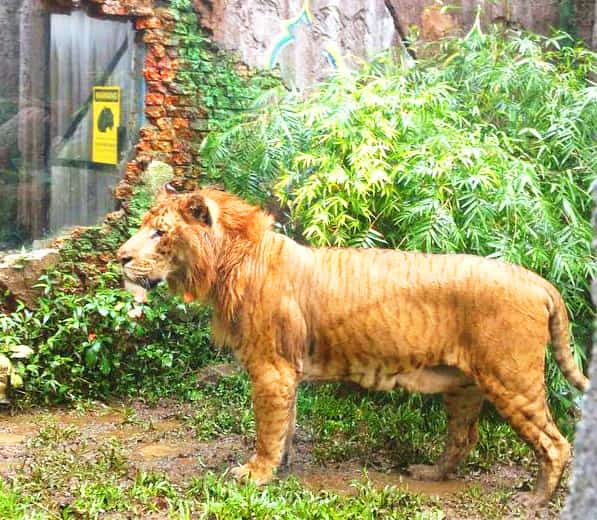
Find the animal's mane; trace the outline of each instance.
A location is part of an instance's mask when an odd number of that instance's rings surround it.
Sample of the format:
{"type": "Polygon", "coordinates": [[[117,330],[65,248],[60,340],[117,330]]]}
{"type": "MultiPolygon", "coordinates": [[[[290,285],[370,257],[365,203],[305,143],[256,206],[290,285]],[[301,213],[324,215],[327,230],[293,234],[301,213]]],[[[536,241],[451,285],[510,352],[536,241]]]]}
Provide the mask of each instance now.
{"type": "Polygon", "coordinates": [[[255,243],[260,240],[266,231],[271,230],[273,225],[273,217],[257,206],[251,205],[235,195],[219,190],[211,188],[204,188],[198,191],[207,198],[215,202],[218,208],[217,220],[224,232],[225,236],[232,238],[243,238],[255,243]]]}
{"type": "Polygon", "coordinates": [[[163,194],[155,210],[156,214],[165,209],[175,209],[181,216],[183,222],[188,222],[188,215],[195,206],[206,206],[216,234],[201,238],[193,227],[182,226],[177,233],[186,241],[193,256],[187,258],[188,262],[184,271],[178,276],[171,279],[171,286],[175,291],[197,299],[202,299],[202,286],[206,287],[202,282],[206,281],[209,288],[208,297],[227,319],[231,320],[242,299],[246,270],[240,266],[249,257],[253,258],[258,254],[259,246],[267,232],[273,228],[273,217],[258,207],[250,204],[232,194],[216,189],[207,187],[189,193],[171,194],[163,194]],[[205,240],[211,241],[212,246],[207,247],[205,240]]]}

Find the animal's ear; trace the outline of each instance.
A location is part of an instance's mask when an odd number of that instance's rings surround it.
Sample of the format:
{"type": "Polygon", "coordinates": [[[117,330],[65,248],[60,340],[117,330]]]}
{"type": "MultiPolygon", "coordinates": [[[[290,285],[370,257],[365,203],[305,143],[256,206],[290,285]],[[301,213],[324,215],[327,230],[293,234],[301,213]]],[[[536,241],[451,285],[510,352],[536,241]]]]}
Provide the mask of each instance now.
{"type": "Polygon", "coordinates": [[[174,186],[169,182],[167,182],[158,190],[157,195],[157,200],[160,200],[167,199],[170,197],[179,193],[175,186],[174,186]]]}
{"type": "Polygon", "coordinates": [[[185,215],[193,220],[208,226],[212,226],[212,217],[207,203],[203,196],[199,194],[193,194],[185,201],[184,208],[185,215]]]}
{"type": "Polygon", "coordinates": [[[163,187],[163,191],[168,194],[176,194],[179,192],[178,191],[171,183],[167,182],[168,183],[165,183],[163,187]]]}

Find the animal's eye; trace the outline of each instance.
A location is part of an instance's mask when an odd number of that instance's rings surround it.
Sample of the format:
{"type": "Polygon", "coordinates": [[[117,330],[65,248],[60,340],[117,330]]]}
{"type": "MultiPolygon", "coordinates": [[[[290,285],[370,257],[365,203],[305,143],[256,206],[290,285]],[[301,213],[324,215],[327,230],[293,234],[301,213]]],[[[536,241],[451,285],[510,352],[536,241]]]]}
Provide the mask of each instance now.
{"type": "Polygon", "coordinates": [[[166,233],[162,230],[155,230],[152,236],[152,238],[158,238],[164,235],[166,233]]]}

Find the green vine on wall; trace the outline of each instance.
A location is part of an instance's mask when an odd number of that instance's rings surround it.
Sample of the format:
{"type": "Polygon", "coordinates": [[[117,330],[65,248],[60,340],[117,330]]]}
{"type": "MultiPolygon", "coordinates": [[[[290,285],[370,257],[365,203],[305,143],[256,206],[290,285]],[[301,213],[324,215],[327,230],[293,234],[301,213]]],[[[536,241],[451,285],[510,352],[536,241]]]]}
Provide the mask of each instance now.
{"type": "Polygon", "coordinates": [[[262,93],[281,84],[281,79],[269,71],[250,70],[231,54],[220,49],[206,37],[198,23],[197,14],[193,9],[191,0],[171,0],[170,8],[176,20],[174,35],[179,44],[178,50],[181,63],[176,79],[180,84],[185,94],[194,97],[200,113],[191,126],[202,137],[215,130],[220,131],[229,127],[235,119],[234,115],[247,110],[262,93]]]}

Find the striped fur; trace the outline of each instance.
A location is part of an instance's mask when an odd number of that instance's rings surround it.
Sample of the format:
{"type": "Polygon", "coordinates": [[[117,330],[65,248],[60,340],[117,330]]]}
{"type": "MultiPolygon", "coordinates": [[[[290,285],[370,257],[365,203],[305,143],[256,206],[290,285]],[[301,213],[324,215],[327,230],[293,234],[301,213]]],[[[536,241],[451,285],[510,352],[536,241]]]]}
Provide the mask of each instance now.
{"type": "Polygon", "coordinates": [[[414,391],[443,393],[449,414],[448,437],[445,450],[435,467],[413,466],[410,471],[421,478],[444,479],[464,459],[477,440],[477,423],[482,401],[487,398],[534,449],[542,466],[532,500],[546,502],[554,492],[571,452],[568,443],[555,426],[547,407],[544,374],[545,347],[551,338],[555,357],[567,378],[581,391],[587,388],[587,380],[572,359],[569,343],[567,311],[557,290],[541,277],[520,267],[471,255],[435,255],[375,249],[317,249],[305,247],[271,230],[273,219],[262,211],[229,194],[205,188],[192,194],[164,195],[143,219],[142,229],[119,250],[128,280],[137,281],[166,279],[173,291],[213,304],[212,330],[217,342],[228,345],[249,372],[257,424],[256,454],[232,474],[264,483],[271,479],[277,466],[287,458],[294,429],[296,391],[301,380],[351,381],[372,389],[389,390],[399,385],[414,391]]]}

